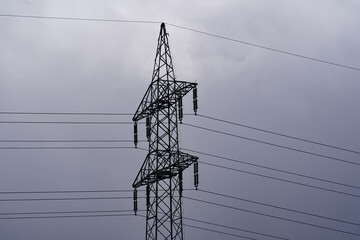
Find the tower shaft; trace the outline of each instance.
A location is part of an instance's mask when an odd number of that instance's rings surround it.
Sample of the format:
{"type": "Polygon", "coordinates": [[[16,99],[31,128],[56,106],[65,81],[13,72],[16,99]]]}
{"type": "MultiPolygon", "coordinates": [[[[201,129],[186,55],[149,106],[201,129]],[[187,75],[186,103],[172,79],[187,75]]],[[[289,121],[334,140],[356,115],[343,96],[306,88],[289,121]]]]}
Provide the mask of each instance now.
{"type": "MultiPolygon", "coordinates": [[[[165,24],[161,25],[153,72],[152,81],[145,94],[133,118],[135,125],[134,129],[135,145],[137,144],[137,121],[146,118],[146,133],[149,143],[149,151],[137,176],[133,184],[135,190],[141,186],[146,186],[146,203],[147,207],[146,222],[146,240],[156,240],[160,239],[179,240],[183,240],[182,219],[182,206],[181,202],[182,190],[182,171],[193,163],[196,163],[198,158],[180,151],[178,137],[178,118],[182,119],[182,97],[192,90],[196,93],[196,83],[191,83],[180,81],[176,81],[173,67],[165,24]]],[[[133,196],[137,196],[136,191],[133,196]]]]}

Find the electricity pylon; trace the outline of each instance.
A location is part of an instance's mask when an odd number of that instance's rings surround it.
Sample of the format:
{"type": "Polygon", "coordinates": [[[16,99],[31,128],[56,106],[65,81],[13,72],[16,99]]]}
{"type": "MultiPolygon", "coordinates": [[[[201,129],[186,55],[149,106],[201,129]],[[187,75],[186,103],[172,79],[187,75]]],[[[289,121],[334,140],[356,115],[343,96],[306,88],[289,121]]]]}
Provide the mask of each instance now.
{"type": "Polygon", "coordinates": [[[197,110],[197,83],[192,83],[181,81],[177,81],[175,77],[165,24],[162,23],[160,29],[153,73],[151,83],[146,92],[136,112],[133,117],[134,125],[134,142],[136,147],[138,141],[137,126],[137,122],[142,119],[146,119],[146,134],[149,144],[149,151],[133,184],[134,192],[134,210],[136,215],[137,207],[137,188],[141,186],[146,186],[146,204],[147,208],[146,221],[146,240],[158,240],[162,239],[173,240],[183,240],[182,215],[182,193],[183,189],[182,180],[182,171],[194,163],[194,182],[196,189],[198,184],[198,158],[189,154],[180,151],[178,137],[178,122],[181,122],[183,117],[182,98],[193,89],[193,99],[195,115],[197,110]]]}

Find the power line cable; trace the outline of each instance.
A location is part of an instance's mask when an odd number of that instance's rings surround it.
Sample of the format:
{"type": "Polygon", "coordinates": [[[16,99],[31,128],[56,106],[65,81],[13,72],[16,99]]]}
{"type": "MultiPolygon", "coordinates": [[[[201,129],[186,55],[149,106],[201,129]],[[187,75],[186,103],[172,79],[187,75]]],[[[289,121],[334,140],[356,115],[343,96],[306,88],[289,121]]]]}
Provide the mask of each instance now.
{"type": "Polygon", "coordinates": [[[216,158],[239,163],[257,167],[274,171],[302,177],[320,181],[324,182],[352,188],[359,189],[360,189],[360,187],[343,183],[333,181],[320,178],[307,175],[303,174],[296,173],[284,170],[282,170],[275,168],[265,166],[257,164],[247,162],[235,159],[217,155],[203,152],[184,148],[181,149],[199,154],[216,158]]]}
{"type": "Polygon", "coordinates": [[[305,142],[330,148],[336,149],[357,154],[360,154],[360,152],[358,151],[353,150],[328,144],[319,142],[312,140],[296,137],[281,133],[267,130],[251,126],[226,120],[213,117],[200,114],[196,115],[199,116],[203,118],[214,120],[216,121],[225,123],[242,127],[267,133],[296,140],[305,142]]]}
{"type": "MultiPolygon", "coordinates": [[[[74,214],[93,213],[112,213],[129,212],[133,212],[133,210],[87,210],[85,211],[57,211],[39,212],[11,212],[5,213],[1,212],[0,215],[39,215],[56,214],[74,214]]],[[[140,212],[147,210],[136,210],[140,212]]]]}
{"type": "Polygon", "coordinates": [[[240,238],[252,240],[256,240],[255,238],[251,238],[249,237],[243,236],[236,234],[229,233],[216,230],[202,227],[191,225],[184,223],[183,222],[183,226],[189,227],[191,228],[203,230],[205,231],[217,233],[221,234],[235,237],[240,238]]]}
{"type": "Polygon", "coordinates": [[[147,152],[150,150],[143,148],[142,148],[138,146],[136,149],[141,150],[147,152]]]}
{"type": "Polygon", "coordinates": [[[7,115],[90,115],[90,116],[92,115],[97,116],[95,115],[105,116],[109,115],[110,116],[114,115],[115,116],[132,116],[135,114],[129,113],[112,113],[106,112],[108,113],[92,112],[30,112],[8,111],[2,111],[0,114],[7,115]]]}
{"type": "MultiPolygon", "coordinates": [[[[131,192],[131,193],[135,190],[131,189],[110,189],[106,190],[57,190],[37,191],[0,191],[0,194],[62,194],[84,193],[116,193],[131,192]]],[[[182,189],[185,191],[193,191],[197,189],[195,189],[182,189]]],[[[139,189],[136,191],[141,192],[145,192],[146,190],[139,189]]]]}
{"type": "MultiPolygon", "coordinates": [[[[258,240],[256,239],[252,238],[244,236],[243,236],[236,234],[229,233],[216,230],[202,227],[192,225],[184,223],[183,222],[183,226],[190,227],[196,229],[205,230],[203,231],[213,232],[225,235],[241,238],[251,240],[258,240]]],[[[146,216],[139,214],[135,216],[138,216],[146,218],[146,216]]]]}
{"type": "MultiPolygon", "coordinates": [[[[128,216],[139,216],[141,215],[127,214],[103,214],[101,215],[80,215],[60,216],[39,216],[19,217],[8,217],[0,218],[0,220],[7,220],[26,219],[38,219],[65,218],[73,218],[92,217],[109,217],[128,216]]],[[[206,231],[214,232],[226,235],[242,238],[252,240],[256,240],[256,239],[238,235],[214,230],[200,227],[190,225],[186,224],[182,224],[185,226],[193,228],[200,229],[206,231]]]]}
{"type": "Polygon", "coordinates": [[[286,221],[288,222],[292,222],[309,226],[328,230],[356,236],[360,236],[360,234],[355,233],[342,230],[324,226],[319,225],[306,222],[277,216],[254,211],[231,206],[208,201],[194,198],[185,196],[182,197],[184,198],[195,201],[212,205],[221,207],[249,213],[268,217],[286,221]]]}
{"type": "MultiPolygon", "coordinates": [[[[120,142],[133,142],[133,140],[99,140],[93,139],[95,140],[0,140],[1,143],[97,143],[120,142]]],[[[147,140],[138,140],[138,142],[147,142],[147,140]]]]}
{"type": "MultiPolygon", "coordinates": [[[[242,127],[267,133],[276,135],[288,138],[305,142],[314,144],[331,148],[335,149],[349,152],[357,154],[360,154],[360,152],[358,151],[353,150],[328,144],[319,142],[312,140],[296,137],[281,133],[267,130],[235,122],[217,118],[205,115],[199,114],[196,115],[198,116],[217,121],[242,127]]],[[[0,114],[15,114],[38,115],[36,114],[45,115],[106,115],[134,115],[130,113],[114,113],[116,112],[110,113],[99,113],[95,112],[89,113],[84,113],[78,112],[80,113],[72,112],[0,112],[0,114]]],[[[194,115],[192,114],[183,114],[186,115],[194,115]]]]}
{"type": "Polygon", "coordinates": [[[293,181],[265,175],[251,172],[246,171],[234,168],[224,166],[206,162],[201,161],[197,161],[200,163],[211,166],[225,169],[234,171],[248,174],[252,175],[266,178],[280,181],[288,183],[294,184],[311,188],[316,189],[322,190],[334,193],[336,193],[349,196],[354,197],[360,198],[360,195],[353,194],[335,190],[321,187],[316,186],[308,184],[293,181]]]}
{"type": "Polygon", "coordinates": [[[332,160],[349,164],[358,165],[360,166],[360,163],[354,162],[347,160],[324,155],[312,152],[306,151],[301,149],[290,147],[285,146],[265,141],[255,139],[238,135],[225,132],[208,128],[195,125],[186,123],[181,123],[184,125],[189,126],[193,128],[196,128],[216,133],[233,137],[243,139],[245,140],[259,143],[275,147],[289,150],[307,154],[310,155],[328,159],[332,160]]]}
{"type": "Polygon", "coordinates": [[[203,31],[177,25],[169,23],[166,23],[167,25],[175,27],[194,32],[213,37],[229,41],[246,45],[258,48],[283,54],[288,55],[295,57],[304,59],[318,62],[339,67],[353,70],[358,71],[360,71],[360,68],[337,63],[329,61],[303,55],[287,51],[281,50],[252,43],[232,38],[219,35],[203,31]]]}
{"type": "MultiPolygon", "coordinates": [[[[1,191],[0,194],[59,194],[66,193],[64,194],[71,193],[69,194],[76,193],[117,193],[128,192],[132,192],[135,190],[60,190],[56,191],[50,190],[48,191],[1,191]]],[[[136,191],[144,191],[139,189],[139,190],[136,191]]]]}
{"type": "MultiPolygon", "coordinates": [[[[345,151],[360,154],[360,152],[353,150],[335,146],[306,139],[292,136],[276,132],[263,129],[242,124],[205,115],[198,114],[198,116],[209,119],[230,124],[239,126],[251,129],[268,133],[297,140],[310,143],[327,147],[345,151]]],[[[98,113],[94,112],[90,113],[85,113],[65,112],[0,112],[0,114],[28,114],[57,115],[134,115],[130,113],[98,113]]],[[[105,123],[99,122],[23,122],[7,121],[3,121],[3,123],[77,123],[82,124],[80,123],[87,124],[117,124],[120,122],[103,122],[105,123]]],[[[132,124],[132,122],[129,122],[125,124],[132,124]]],[[[187,115],[193,115],[192,113],[187,115]]],[[[145,140],[139,140],[142,141],[147,141],[145,140]]],[[[5,141],[0,141],[1,143],[5,141]]]]}
{"type": "Polygon", "coordinates": [[[7,17],[26,18],[43,19],[62,20],[81,21],[85,21],[104,22],[109,22],[128,23],[139,23],[156,24],[160,24],[163,22],[156,21],[136,20],[131,20],[111,19],[107,19],[93,18],[89,18],[69,17],[65,17],[45,16],[27,15],[13,14],[0,14],[0,17],[7,17]]]}
{"type": "Polygon", "coordinates": [[[134,214],[103,214],[99,215],[77,215],[59,216],[34,216],[16,217],[4,217],[0,218],[0,220],[11,220],[28,219],[45,219],[68,218],[74,218],[99,217],[110,217],[129,216],[134,216],[134,214]]]}
{"type": "MultiPolygon", "coordinates": [[[[0,124],[108,124],[112,125],[123,124],[135,124],[132,122],[109,122],[111,121],[103,122],[99,122],[91,121],[93,122],[81,121],[0,121],[0,124]]],[[[144,124],[146,123],[140,122],[137,123],[140,124],[144,124]]]]}
{"type": "MultiPolygon", "coordinates": [[[[357,71],[360,71],[360,68],[338,63],[307,56],[296,53],[291,52],[278,49],[257,44],[241,40],[207,32],[200,30],[195,29],[170,23],[165,23],[168,25],[177,28],[197,33],[224,40],[246,45],[274,52],[308,60],[343,68],[349,69],[357,71]]],[[[42,16],[30,15],[10,14],[0,14],[0,17],[28,18],[39,19],[65,20],[80,21],[110,22],[127,23],[155,24],[159,24],[162,23],[158,21],[130,20],[110,19],[90,18],[68,17],[42,16]]]]}
{"type": "MultiPolygon", "coordinates": [[[[208,165],[221,168],[235,171],[263,177],[281,181],[285,182],[299,185],[323,190],[332,192],[346,195],[356,197],[360,197],[359,195],[352,194],[334,190],[301,183],[282,179],[264,175],[245,171],[233,168],[222,166],[215,164],[198,161],[206,165],[208,165]]],[[[68,150],[87,149],[137,149],[133,147],[0,147],[0,150],[53,150],[68,150]]],[[[137,148],[144,151],[148,150],[141,148],[137,148]]]]}
{"type": "MultiPolygon", "coordinates": [[[[13,111],[0,111],[0,115],[86,115],[93,116],[91,115],[98,116],[133,116],[134,114],[135,113],[130,113],[110,112],[31,112],[13,111]]],[[[196,115],[193,113],[185,113],[182,115],[196,115]]]]}
{"type": "MultiPolygon", "coordinates": [[[[9,202],[26,201],[58,201],[77,200],[116,200],[129,199],[133,199],[133,197],[73,197],[71,198],[26,198],[8,199],[0,199],[0,202],[9,202]]],[[[140,198],[146,198],[144,197],[137,197],[140,198]]]]}
{"type": "MultiPolygon", "coordinates": [[[[61,190],[37,191],[1,191],[0,194],[53,194],[72,193],[117,193],[128,192],[132,192],[135,190],[116,189],[114,190],[61,190]]],[[[136,191],[146,191],[140,189],[136,191]]]]}
{"type": "MultiPolygon", "coordinates": [[[[260,202],[243,198],[233,196],[220,193],[202,189],[198,189],[198,191],[206,193],[224,197],[252,203],[279,209],[288,211],[302,214],[321,218],[329,220],[336,221],[353,225],[360,226],[360,224],[343,220],[328,217],[310,213],[302,211],[286,208],[270,204],[260,202]]],[[[71,193],[116,193],[129,192],[133,192],[133,190],[127,190],[123,189],[121,190],[75,190],[43,191],[6,191],[0,192],[0,194],[50,194],[71,193]]],[[[0,213],[0,215],[21,214],[32,214],[30,213],[0,213]]],[[[146,191],[140,189],[137,191],[146,191]]],[[[194,190],[192,189],[183,189],[186,190],[194,190]]],[[[59,212],[50,212],[53,213],[61,213],[59,212]]],[[[42,214],[41,212],[36,214],[42,214]]],[[[128,211],[133,211],[132,209],[128,211]]]]}
{"type": "Polygon", "coordinates": [[[297,213],[314,217],[316,217],[328,220],[344,223],[353,225],[360,226],[360,224],[358,223],[352,222],[334,218],[324,216],[316,214],[310,213],[303,211],[296,210],[278,206],[261,202],[256,201],[238,197],[233,196],[225,194],[215,192],[201,189],[198,189],[198,191],[203,192],[210,194],[224,197],[228,198],[256,204],[274,208],[284,210],[291,212],[297,213]]]}
{"type": "MultiPolygon", "coordinates": [[[[267,130],[243,124],[230,121],[209,116],[198,114],[197,116],[213,120],[230,124],[247,128],[276,135],[292,139],[310,143],[331,148],[345,151],[350,152],[357,154],[360,154],[360,152],[353,150],[328,144],[323,143],[312,140],[296,137],[281,133],[267,130]]],[[[129,113],[98,113],[94,112],[90,113],[63,112],[0,112],[0,114],[25,114],[30,115],[34,114],[49,115],[134,115],[129,113]]],[[[2,123],[26,123],[24,122],[4,121],[2,123]]],[[[102,124],[102,122],[84,122],[90,124],[102,124]]],[[[104,124],[117,124],[120,122],[104,122],[104,124]]],[[[39,123],[57,123],[57,122],[37,122],[39,123]]],[[[58,122],[60,123],[74,123],[72,122],[58,122]]],[[[27,123],[38,123],[36,122],[26,122],[27,123]]],[[[132,124],[132,122],[128,122],[127,124],[132,124]]],[[[80,124],[81,122],[74,122],[80,124]]],[[[187,115],[193,115],[192,113],[187,115]]],[[[139,140],[142,141],[147,141],[145,140],[139,140]]]]}
{"type": "Polygon", "coordinates": [[[92,147],[0,147],[0,150],[72,150],[91,149],[136,149],[133,147],[119,147],[115,146],[111,147],[95,146],[90,146],[92,147]]]}
{"type": "Polygon", "coordinates": [[[290,240],[287,238],[285,238],[272,235],[261,233],[254,231],[252,231],[235,227],[232,227],[224,225],[211,222],[202,220],[185,217],[182,218],[185,219],[192,221],[197,222],[214,226],[221,227],[229,229],[241,231],[250,233],[264,236],[273,238],[285,240],[290,240]]]}

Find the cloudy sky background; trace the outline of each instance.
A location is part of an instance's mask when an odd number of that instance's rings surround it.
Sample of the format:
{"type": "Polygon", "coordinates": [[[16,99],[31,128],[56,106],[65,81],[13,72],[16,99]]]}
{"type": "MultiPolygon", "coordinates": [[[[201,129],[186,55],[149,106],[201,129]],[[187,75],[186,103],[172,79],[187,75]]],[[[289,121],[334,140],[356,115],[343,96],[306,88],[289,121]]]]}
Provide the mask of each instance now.
{"type": "MultiPolygon", "coordinates": [[[[198,82],[199,113],[248,125],[359,151],[360,133],[358,104],[360,100],[360,72],[265,50],[192,32],[167,25],[177,79],[198,82]]],[[[0,17],[0,111],[41,112],[109,112],[134,113],[150,81],[160,24],[152,24],[54,20],[0,17]]],[[[80,0],[65,1],[41,0],[12,1],[0,0],[1,13],[47,16],[155,21],[163,21],[261,45],[359,68],[360,50],[360,3],[354,0],[344,1],[327,0],[313,1],[258,0],[252,1],[235,0],[206,2],[202,1],[150,1],[80,0]]],[[[129,189],[146,155],[144,151],[131,149],[93,150],[0,150],[0,191],[98,190],[117,189],[129,189]]],[[[200,164],[200,189],[207,190],[360,224],[359,198],[282,182],[261,177],[200,164]]],[[[180,132],[182,147],[333,181],[359,186],[359,165],[353,165],[243,140],[181,125],[180,132]]],[[[143,239],[145,234],[145,218],[129,216],[125,217],[0,220],[0,239],[107,239],[143,239]]],[[[184,199],[184,216],[292,239],[359,239],[359,236],[341,233],[184,199]]],[[[0,124],[1,140],[51,140],[132,139],[132,125],[8,124],[0,124]]],[[[69,211],[132,209],[132,199],[112,200],[1,202],[0,209],[1,213],[18,212],[69,211]]],[[[360,163],[360,155],[300,142],[189,115],[184,117],[184,122],[360,163]]],[[[186,196],[360,234],[360,227],[192,191],[185,191],[186,196]]],[[[359,189],[335,185],[199,155],[201,161],[359,195],[359,189]]],[[[0,115],[2,121],[132,121],[130,116],[0,115]]],[[[112,194],[81,194],[19,195],[1,194],[0,199],[17,198],[132,196],[132,193],[112,194]]],[[[56,143],[1,143],[1,147],[24,146],[133,146],[129,143],[110,144],[56,143]]],[[[236,238],[185,227],[185,239],[234,239],[236,238]]],[[[186,171],[184,185],[187,189],[193,188],[192,168],[186,171]]],[[[272,239],[264,236],[216,228],[220,230],[258,239],[272,239]]],[[[187,96],[184,105],[185,113],[192,113],[191,96],[187,96]]],[[[216,229],[209,226],[184,220],[187,224],[216,229]]],[[[145,139],[145,128],[140,125],[140,139],[145,139]]],[[[145,202],[140,200],[139,209],[145,209],[145,202]]]]}

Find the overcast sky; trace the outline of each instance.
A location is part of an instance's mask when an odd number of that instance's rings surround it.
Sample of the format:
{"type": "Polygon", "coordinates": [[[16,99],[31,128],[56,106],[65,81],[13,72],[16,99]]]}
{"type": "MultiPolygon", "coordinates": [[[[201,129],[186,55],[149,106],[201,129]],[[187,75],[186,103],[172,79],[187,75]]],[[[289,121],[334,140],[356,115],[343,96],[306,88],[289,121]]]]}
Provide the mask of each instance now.
{"type": "MultiPolygon", "coordinates": [[[[360,114],[358,110],[360,99],[360,71],[308,60],[205,35],[167,25],[177,80],[198,82],[199,113],[251,126],[358,151],[360,140],[360,114]]],[[[150,83],[160,24],[79,21],[0,17],[0,112],[105,112],[134,113],[150,83]]],[[[82,0],[60,1],[48,0],[0,1],[0,13],[45,16],[155,21],[174,24],[264,46],[358,68],[360,67],[360,2],[355,0],[340,1],[336,0],[290,1],[281,0],[173,1],[148,1],[82,0]]],[[[180,145],[185,148],[358,187],[347,187],[228,161],[194,153],[204,162],[352,194],[358,197],[308,187],[207,165],[200,163],[200,189],[359,224],[360,214],[359,165],[319,157],[180,125],[180,145]]],[[[84,149],[80,150],[0,150],[0,191],[100,190],[119,189],[130,189],[146,155],[145,151],[130,149],[84,149]]],[[[351,240],[360,239],[360,226],[348,224],[189,190],[184,192],[185,196],[352,233],[343,233],[186,199],[183,206],[184,217],[193,218],[294,240],[306,239],[351,240]]],[[[140,216],[116,217],[0,220],[0,239],[13,240],[21,239],[36,240],[84,239],[88,240],[143,239],[145,235],[145,219],[140,216]]],[[[132,125],[12,124],[0,123],[1,140],[132,140],[132,125]]],[[[314,145],[210,120],[199,116],[185,115],[184,122],[353,162],[360,163],[359,154],[314,145]]],[[[1,202],[0,213],[105,210],[132,210],[132,199],[104,200],[1,202]]],[[[2,115],[0,121],[131,121],[131,116],[2,115]]],[[[0,199],[132,196],[128,193],[45,194],[0,195],[0,199]]],[[[130,143],[3,143],[1,147],[29,146],[134,146],[130,143]]],[[[184,226],[185,239],[215,240],[236,238],[184,226]]],[[[274,238],[196,223],[185,219],[185,224],[209,228],[262,240],[274,238]]],[[[189,168],[184,175],[184,188],[193,189],[193,169],[189,168]]],[[[184,100],[184,111],[192,114],[191,95],[184,100]]],[[[145,139],[145,127],[139,126],[139,139],[145,139]]],[[[145,200],[139,199],[139,209],[145,209],[145,200]]],[[[141,147],[147,148],[146,143],[140,143],[141,147]]]]}

